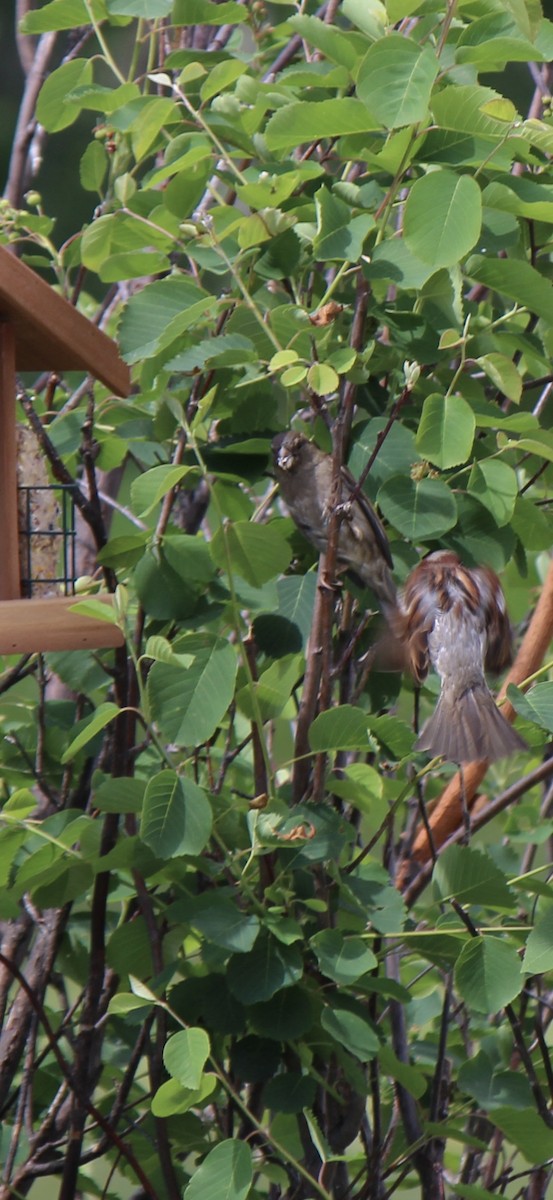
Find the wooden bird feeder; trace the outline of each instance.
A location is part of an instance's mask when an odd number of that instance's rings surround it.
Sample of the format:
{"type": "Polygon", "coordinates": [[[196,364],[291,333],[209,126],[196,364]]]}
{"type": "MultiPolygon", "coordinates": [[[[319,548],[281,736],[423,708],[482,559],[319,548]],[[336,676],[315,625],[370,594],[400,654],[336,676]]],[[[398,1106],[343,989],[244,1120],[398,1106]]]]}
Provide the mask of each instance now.
{"type": "Polygon", "coordinates": [[[83,371],[103,383],[118,396],[128,396],[130,389],[130,373],[119,355],[116,344],[4,247],[0,246],[0,568],[0,654],[108,647],[123,644],[122,632],[111,622],[82,615],[74,610],[76,596],[56,595],[45,598],[22,597],[18,503],[16,404],[16,373],[26,371],[83,371]]]}

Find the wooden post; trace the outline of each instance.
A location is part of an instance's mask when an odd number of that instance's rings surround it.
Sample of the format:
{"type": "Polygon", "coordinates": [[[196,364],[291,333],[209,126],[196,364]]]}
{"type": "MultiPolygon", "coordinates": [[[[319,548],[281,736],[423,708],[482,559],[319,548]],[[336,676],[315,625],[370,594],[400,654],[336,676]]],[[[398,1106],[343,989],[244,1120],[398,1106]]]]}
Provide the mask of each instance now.
{"type": "Polygon", "coordinates": [[[19,537],[18,522],[16,455],[16,398],[15,338],[12,323],[0,319],[0,518],[2,533],[2,552],[0,558],[0,600],[12,600],[20,597],[19,537]]]}

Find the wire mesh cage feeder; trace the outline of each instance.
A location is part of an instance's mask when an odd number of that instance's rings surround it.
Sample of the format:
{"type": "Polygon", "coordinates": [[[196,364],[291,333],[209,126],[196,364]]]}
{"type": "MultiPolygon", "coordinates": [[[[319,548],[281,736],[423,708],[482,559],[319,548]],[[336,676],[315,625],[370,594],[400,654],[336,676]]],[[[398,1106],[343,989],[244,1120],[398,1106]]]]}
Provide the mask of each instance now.
{"type": "Polygon", "coordinates": [[[74,591],[76,534],[74,509],[70,488],[49,482],[38,448],[25,440],[35,436],[16,422],[16,374],[25,371],[83,371],[100,381],[119,397],[130,393],[130,372],[119,356],[116,344],[4,247],[0,246],[0,601],[0,654],[110,647],[122,644],[122,633],[113,623],[76,612],[74,591]],[[30,461],[36,461],[36,470],[29,471],[30,461]]]}

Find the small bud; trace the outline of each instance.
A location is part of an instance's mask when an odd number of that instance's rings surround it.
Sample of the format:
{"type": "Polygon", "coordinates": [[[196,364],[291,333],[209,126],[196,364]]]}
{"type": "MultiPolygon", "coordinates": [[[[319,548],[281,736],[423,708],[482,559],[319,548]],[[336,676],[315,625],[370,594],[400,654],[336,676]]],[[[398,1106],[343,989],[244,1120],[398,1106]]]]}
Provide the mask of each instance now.
{"type": "Polygon", "coordinates": [[[84,575],[76,578],[74,585],[74,590],[76,595],[84,594],[97,589],[97,582],[91,575],[84,575]]]}
{"type": "Polygon", "coordinates": [[[25,200],[28,206],[36,208],[40,206],[42,199],[41,195],[37,190],[32,190],[27,192],[25,196],[25,200]]]}
{"type": "Polygon", "coordinates": [[[405,381],[405,387],[412,391],[420,376],[420,367],[418,363],[405,361],[403,364],[404,377],[405,381]]]}

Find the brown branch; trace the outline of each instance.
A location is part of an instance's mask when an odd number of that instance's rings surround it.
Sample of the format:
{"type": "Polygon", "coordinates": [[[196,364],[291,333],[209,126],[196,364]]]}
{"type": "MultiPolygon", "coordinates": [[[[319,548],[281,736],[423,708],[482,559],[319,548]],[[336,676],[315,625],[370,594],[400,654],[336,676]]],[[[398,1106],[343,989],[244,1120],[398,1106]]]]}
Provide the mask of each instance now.
{"type": "MultiPolygon", "coordinates": [[[[36,126],[35,108],[38,94],[44,80],[48,61],[52,53],[58,36],[57,32],[48,32],[41,36],[35,49],[31,51],[32,60],[19,113],[8,171],[7,183],[5,190],[5,198],[15,209],[20,207],[25,186],[25,174],[29,147],[35,132],[36,126]]],[[[22,39],[19,45],[24,45],[22,39]]]]}
{"type": "MultiPolygon", "coordinates": [[[[472,816],[471,821],[471,833],[476,833],[527,791],[553,775],[553,758],[548,758],[537,767],[472,816]]],[[[433,870],[434,862],[428,859],[410,884],[402,890],[403,899],[407,906],[412,904],[429,881],[433,870]]],[[[446,841],[442,842],[441,849],[457,843],[465,837],[465,824],[458,824],[446,841]]]]}
{"type": "MultiPolygon", "coordinates": [[[[519,685],[538,670],[542,663],[553,636],[553,566],[552,562],[540,597],[514,663],[498,695],[498,699],[505,697],[508,684],[519,685]]],[[[458,772],[447,786],[438,801],[429,819],[434,843],[438,849],[458,829],[462,822],[461,789],[461,778],[458,772]]],[[[474,800],[476,792],[489,767],[486,759],[465,765],[463,770],[465,795],[469,809],[474,800]]],[[[411,851],[411,857],[424,864],[429,860],[430,851],[426,830],[420,828],[411,851]]],[[[512,706],[507,701],[501,710],[512,724],[515,716],[512,706]]],[[[400,884],[404,876],[405,862],[400,867],[400,884]]],[[[472,828],[477,828],[475,820],[472,828]]]]}
{"type": "MultiPolygon", "coordinates": [[[[254,785],[256,797],[267,793],[268,787],[267,769],[263,750],[262,733],[254,718],[251,723],[251,734],[253,761],[254,785]]],[[[244,652],[248,665],[252,687],[254,691],[259,678],[257,666],[257,649],[253,632],[250,630],[249,634],[243,641],[244,652]]]]}
{"type": "Polygon", "coordinates": [[[301,702],[298,715],[294,750],[295,760],[293,774],[293,801],[296,805],[303,799],[307,791],[311,772],[311,763],[309,753],[308,731],[316,713],[316,707],[322,670],[322,645],[321,634],[324,597],[323,580],[325,569],[324,558],[319,563],[318,583],[315,599],[313,617],[306,658],[306,668],[301,702]]]}
{"type": "Polygon", "coordinates": [[[33,1011],[37,1011],[37,1005],[46,990],[61,937],[64,931],[68,913],[68,909],[46,912],[37,928],[35,942],[29,955],[25,984],[14,961],[7,958],[5,954],[0,954],[0,963],[20,984],[20,990],[13,1002],[5,1021],[0,1041],[0,1104],[4,1103],[19,1065],[32,1021],[33,1011]]]}
{"type": "MultiPolygon", "coordinates": [[[[69,1066],[59,1048],[55,1034],[42,1004],[33,987],[15,964],[11,962],[0,951],[0,964],[6,968],[18,982],[32,1010],[39,1020],[62,1076],[68,1083],[75,1095],[76,1082],[69,1066]]],[[[90,1101],[85,1099],[86,1109],[106,1135],[112,1145],[116,1146],[122,1156],[126,1158],[143,1188],[145,1194],[153,1200],[158,1200],[157,1193],[131,1150],[114,1131],[105,1117],[90,1101]]],[[[54,916],[59,917],[61,914],[55,912],[54,916]]]]}

